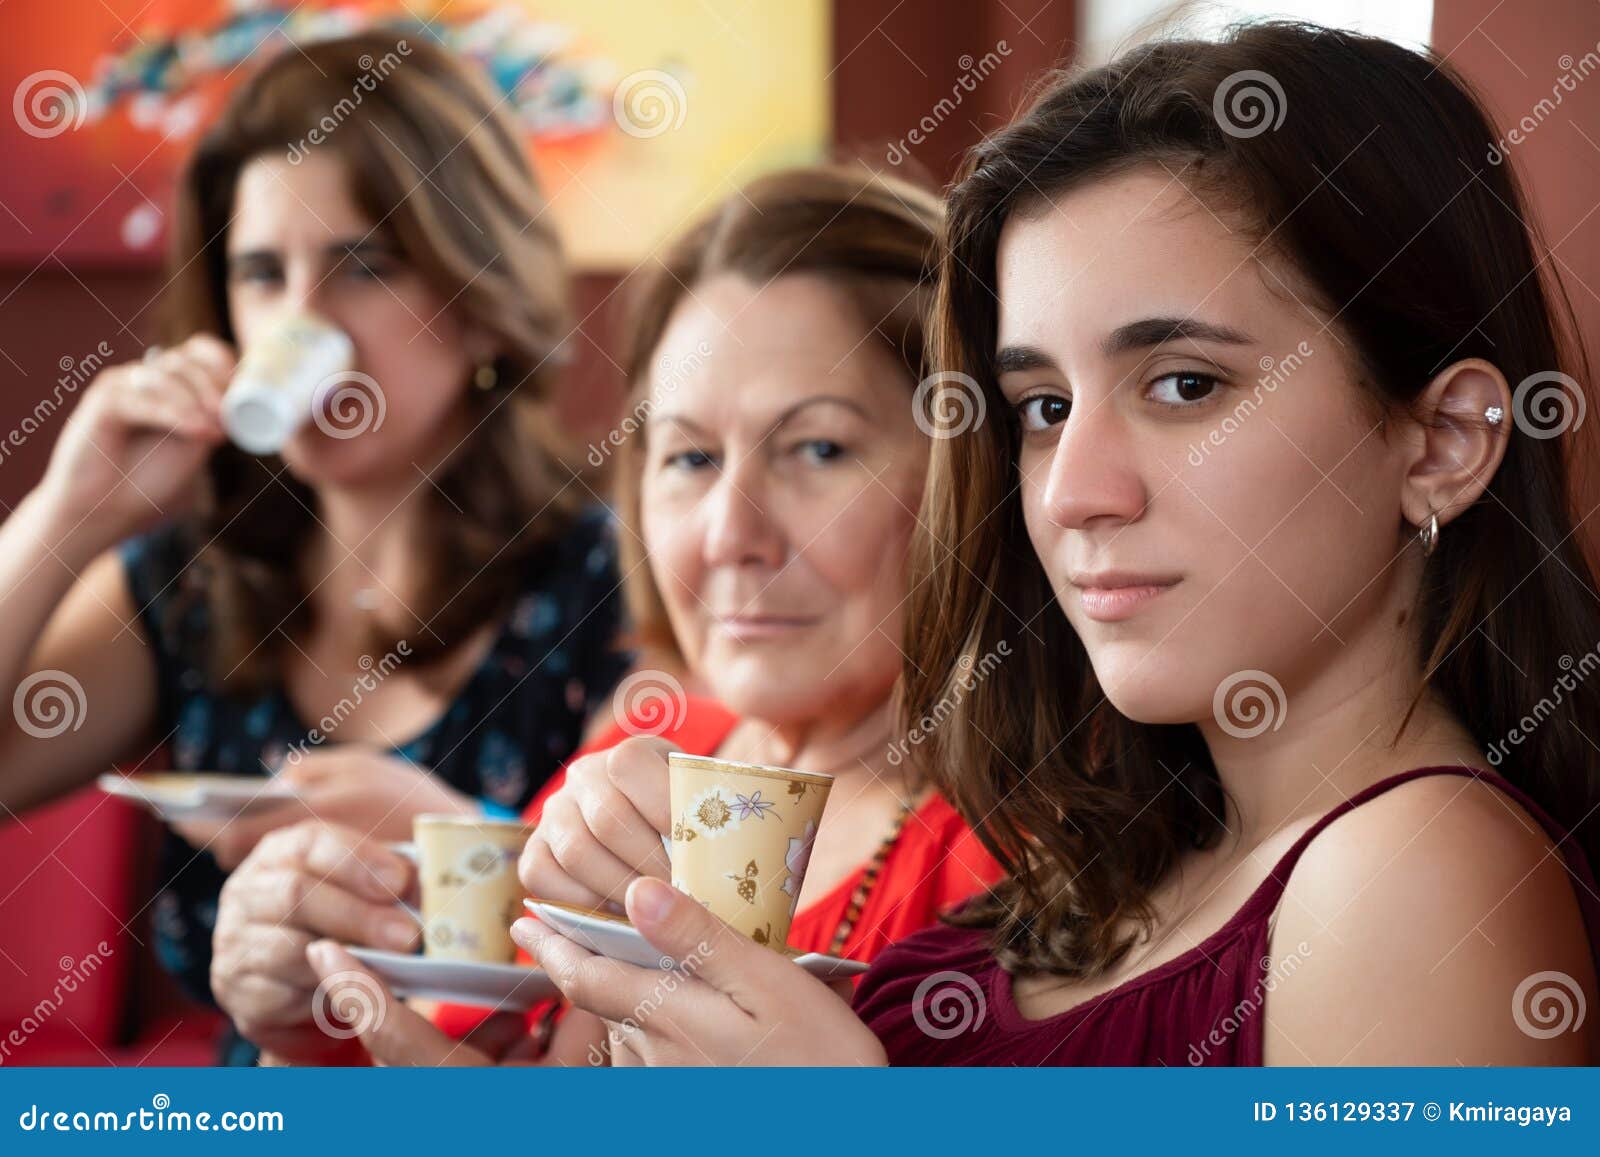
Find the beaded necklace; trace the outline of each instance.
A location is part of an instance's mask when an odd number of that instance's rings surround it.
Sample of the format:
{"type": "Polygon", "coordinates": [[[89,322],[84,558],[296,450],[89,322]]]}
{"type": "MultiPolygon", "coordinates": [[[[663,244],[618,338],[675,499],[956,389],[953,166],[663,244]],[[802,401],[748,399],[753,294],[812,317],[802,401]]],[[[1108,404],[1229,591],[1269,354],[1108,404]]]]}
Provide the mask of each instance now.
{"type": "Polygon", "coordinates": [[[888,858],[897,844],[907,820],[913,809],[913,801],[903,802],[889,832],[880,843],[865,871],[853,890],[845,913],[829,945],[828,955],[839,956],[853,932],[880,876],[888,858]]]}

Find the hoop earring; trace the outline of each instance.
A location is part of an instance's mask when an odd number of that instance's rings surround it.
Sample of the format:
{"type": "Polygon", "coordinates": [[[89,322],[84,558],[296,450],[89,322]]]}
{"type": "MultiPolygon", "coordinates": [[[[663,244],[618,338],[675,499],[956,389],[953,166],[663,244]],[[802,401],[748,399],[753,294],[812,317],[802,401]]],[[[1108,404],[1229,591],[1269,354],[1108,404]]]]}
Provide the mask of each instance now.
{"type": "Polygon", "coordinates": [[[493,362],[487,362],[477,367],[475,371],[473,381],[474,385],[478,390],[486,392],[494,389],[498,382],[499,378],[498,372],[493,362]]]}
{"type": "Polygon", "coordinates": [[[1429,557],[1434,551],[1440,538],[1440,530],[1436,514],[1430,514],[1428,523],[1418,531],[1418,536],[1421,542],[1424,556],[1429,557]]]}

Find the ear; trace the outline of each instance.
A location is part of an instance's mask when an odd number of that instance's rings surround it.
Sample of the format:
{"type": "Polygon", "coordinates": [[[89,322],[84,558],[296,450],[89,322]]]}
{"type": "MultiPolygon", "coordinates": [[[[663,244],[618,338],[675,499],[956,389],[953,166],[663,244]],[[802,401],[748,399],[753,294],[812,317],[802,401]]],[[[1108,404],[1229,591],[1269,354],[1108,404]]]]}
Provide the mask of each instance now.
{"type": "Polygon", "coordinates": [[[1468,359],[1450,365],[1435,377],[1411,406],[1415,432],[1416,453],[1405,475],[1402,496],[1402,515],[1415,527],[1425,526],[1434,514],[1442,525],[1453,519],[1479,499],[1502,461],[1513,425],[1510,390],[1502,372],[1483,359],[1468,359]],[[1499,408],[1498,422],[1490,421],[1490,410],[1499,408]]]}

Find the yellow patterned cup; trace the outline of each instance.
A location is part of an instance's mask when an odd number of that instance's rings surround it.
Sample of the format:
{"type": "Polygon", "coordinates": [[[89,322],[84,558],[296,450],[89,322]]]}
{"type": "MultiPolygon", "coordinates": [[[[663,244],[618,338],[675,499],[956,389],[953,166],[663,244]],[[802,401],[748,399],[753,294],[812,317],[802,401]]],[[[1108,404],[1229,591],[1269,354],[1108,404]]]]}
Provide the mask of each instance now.
{"type": "Polygon", "coordinates": [[[514,961],[517,949],[509,934],[510,925],[521,916],[524,891],[516,872],[518,858],[531,830],[520,823],[451,815],[421,815],[414,819],[413,828],[421,886],[421,908],[426,956],[437,959],[505,964],[514,961]]]}
{"type": "Polygon", "coordinates": [[[695,898],[737,930],[774,949],[785,947],[816,833],[833,780],[831,776],[673,752],[669,754],[672,827],[669,849],[673,886],[695,898]]]}

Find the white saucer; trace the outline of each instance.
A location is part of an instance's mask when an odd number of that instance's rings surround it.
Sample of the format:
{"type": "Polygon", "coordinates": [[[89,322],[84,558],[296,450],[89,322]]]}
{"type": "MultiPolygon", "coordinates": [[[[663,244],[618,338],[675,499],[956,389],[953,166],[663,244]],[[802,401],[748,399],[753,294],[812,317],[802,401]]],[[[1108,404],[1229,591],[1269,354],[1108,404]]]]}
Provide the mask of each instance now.
{"type": "Polygon", "coordinates": [[[263,776],[168,772],[144,773],[126,776],[114,771],[98,776],[97,785],[103,791],[145,806],[165,821],[222,821],[266,807],[279,805],[298,798],[298,792],[286,782],[263,776]]]}
{"type": "MultiPolygon", "coordinates": [[[[642,967],[669,970],[676,967],[676,962],[659,952],[627,921],[619,917],[548,901],[524,899],[528,911],[568,938],[598,954],[642,967]]],[[[808,973],[825,981],[856,976],[869,969],[866,963],[815,953],[799,954],[788,950],[784,953],[808,973]]]]}
{"type": "Polygon", "coordinates": [[[368,967],[399,996],[424,998],[512,1012],[526,1011],[542,1001],[561,994],[543,970],[516,964],[492,964],[434,959],[418,955],[391,952],[347,945],[346,950],[368,967]]]}

